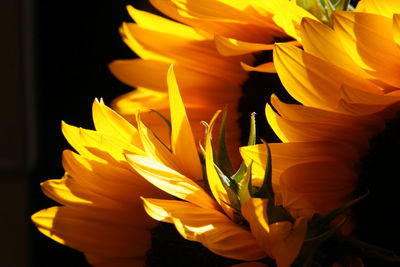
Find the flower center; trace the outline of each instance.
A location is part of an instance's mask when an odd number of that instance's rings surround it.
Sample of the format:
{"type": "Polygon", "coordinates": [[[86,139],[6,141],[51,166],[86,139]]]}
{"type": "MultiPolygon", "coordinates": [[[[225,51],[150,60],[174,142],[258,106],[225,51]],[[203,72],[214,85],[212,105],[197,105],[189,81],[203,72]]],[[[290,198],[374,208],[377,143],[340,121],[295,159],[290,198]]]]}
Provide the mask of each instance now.
{"type": "MultiPolygon", "coordinates": [[[[356,223],[355,233],[358,237],[361,240],[380,247],[392,250],[398,254],[400,251],[400,233],[399,220],[396,219],[398,210],[399,200],[399,193],[398,181],[400,177],[399,173],[400,155],[400,117],[388,123],[384,131],[369,142],[371,146],[369,152],[364,158],[361,163],[361,174],[360,187],[369,189],[370,193],[367,197],[354,207],[354,211],[357,222],[356,223]]],[[[395,265],[384,265],[387,266],[399,266],[395,265]]],[[[370,265],[374,267],[379,265],[370,265]]]]}

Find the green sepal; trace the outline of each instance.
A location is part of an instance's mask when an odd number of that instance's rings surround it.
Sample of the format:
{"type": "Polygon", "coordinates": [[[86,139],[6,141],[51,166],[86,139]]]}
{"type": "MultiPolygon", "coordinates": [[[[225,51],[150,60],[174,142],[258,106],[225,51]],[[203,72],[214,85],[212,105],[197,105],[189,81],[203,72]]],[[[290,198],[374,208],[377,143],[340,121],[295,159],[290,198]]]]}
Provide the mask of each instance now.
{"type": "Polygon", "coordinates": [[[219,129],[218,149],[217,156],[216,160],[217,164],[226,175],[231,176],[235,173],[234,172],[227,148],[226,131],[227,108],[226,106],[225,106],[222,116],[220,130],[219,129]]]}
{"type": "Polygon", "coordinates": [[[323,242],[324,242],[334,235],[334,234],[338,232],[341,226],[346,222],[346,218],[343,218],[342,220],[333,227],[332,228],[328,228],[327,230],[323,232],[318,235],[310,237],[307,237],[304,242],[306,244],[315,243],[319,245],[323,242]]]}
{"type": "Polygon", "coordinates": [[[335,10],[343,11],[352,10],[352,7],[350,3],[350,0],[340,0],[338,1],[334,4],[335,10]]]}
{"type": "Polygon", "coordinates": [[[267,212],[268,220],[270,224],[282,221],[289,221],[293,222],[294,220],[287,212],[284,207],[275,205],[275,195],[273,190],[272,181],[272,160],[270,147],[267,143],[263,141],[266,146],[267,150],[267,155],[266,170],[263,182],[260,188],[253,193],[253,198],[258,198],[269,199],[268,203],[267,212]]]}
{"type": "Polygon", "coordinates": [[[287,212],[283,206],[277,206],[275,205],[275,201],[268,201],[267,211],[268,223],[271,224],[284,221],[294,222],[295,221],[291,215],[287,212]]]}
{"type": "Polygon", "coordinates": [[[334,11],[335,11],[335,7],[334,6],[331,2],[330,0],[323,0],[323,1],[325,5],[325,11],[326,17],[328,21],[327,21],[330,26],[331,23],[331,17],[334,11]]]}
{"type": "Polygon", "coordinates": [[[256,143],[256,122],[255,117],[256,113],[254,111],[252,114],[251,112],[250,123],[250,129],[248,141],[248,146],[255,145],[256,143]]]}
{"type": "Polygon", "coordinates": [[[246,173],[247,169],[247,167],[244,162],[242,162],[239,169],[238,170],[232,177],[233,181],[234,179],[238,184],[241,181],[246,173]]]}
{"type": "Polygon", "coordinates": [[[355,8],[351,7],[350,0],[338,0],[334,1],[330,0],[296,0],[296,4],[309,12],[314,15],[317,19],[326,24],[330,26],[332,23],[331,18],[335,10],[336,11],[351,11],[355,8]]]}
{"type": "Polygon", "coordinates": [[[323,0],[322,1],[322,3],[321,4],[321,0],[296,0],[296,4],[309,12],[322,21],[325,16],[325,10],[323,0]]]}
{"type": "Polygon", "coordinates": [[[214,167],[226,191],[231,204],[235,209],[239,209],[240,211],[240,202],[238,197],[239,187],[237,183],[232,179],[225,175],[219,167],[214,163],[214,167]]]}
{"type": "Polygon", "coordinates": [[[264,177],[263,183],[256,193],[255,192],[254,197],[259,198],[266,198],[272,200],[274,199],[274,194],[272,184],[272,166],[271,161],[272,161],[271,157],[271,153],[269,145],[265,142],[262,142],[266,145],[267,151],[267,156],[266,169],[264,177]]]}
{"type": "MultiPolygon", "coordinates": [[[[294,267],[300,266],[303,267],[320,266],[317,264],[322,264],[321,266],[327,266],[347,256],[354,255],[358,255],[361,253],[355,247],[350,249],[345,247],[345,246],[338,243],[343,242],[350,242],[347,238],[343,238],[338,232],[345,222],[347,218],[345,217],[338,223],[332,226],[332,222],[354,205],[362,200],[367,196],[369,192],[367,192],[362,195],[340,207],[317,219],[315,219],[308,224],[308,228],[305,240],[301,251],[295,261],[294,267]]],[[[350,246],[348,243],[346,246],[350,246]]]]}
{"type": "MultiPolygon", "coordinates": [[[[250,130],[249,134],[248,143],[247,141],[248,146],[255,145],[256,143],[256,129],[255,112],[251,113],[250,124],[250,130]]],[[[242,180],[245,174],[246,174],[247,168],[244,162],[242,162],[239,169],[236,173],[232,175],[232,179],[236,181],[238,183],[242,180]]]]}
{"type": "Polygon", "coordinates": [[[242,205],[248,200],[252,197],[252,176],[251,174],[252,170],[252,166],[253,162],[252,160],[247,168],[247,170],[248,170],[244,178],[245,179],[242,179],[240,184],[239,185],[239,193],[238,191],[240,202],[242,205]]]}
{"type": "MultiPolygon", "coordinates": [[[[339,230],[346,220],[345,218],[333,227],[318,235],[311,238],[306,239],[303,244],[302,248],[292,266],[293,267],[307,267],[322,266],[326,266],[325,264],[323,265],[322,264],[323,259],[322,258],[326,256],[319,250],[322,245],[336,235],[339,230]]],[[[331,251],[328,252],[332,253],[331,251]]]]}

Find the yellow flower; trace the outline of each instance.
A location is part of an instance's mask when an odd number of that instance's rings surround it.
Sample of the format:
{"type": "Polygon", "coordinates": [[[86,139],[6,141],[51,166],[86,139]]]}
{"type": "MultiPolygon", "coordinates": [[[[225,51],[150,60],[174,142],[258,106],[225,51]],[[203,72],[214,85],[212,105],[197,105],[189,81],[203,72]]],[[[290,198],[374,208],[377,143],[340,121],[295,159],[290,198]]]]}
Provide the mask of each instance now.
{"type": "MultiPolygon", "coordinates": [[[[333,11],[331,27],[315,20],[303,18],[298,32],[302,42],[302,49],[290,44],[276,44],[274,50],[274,65],[282,83],[293,98],[302,104],[285,104],[273,95],[270,102],[266,107],[266,116],[271,127],[283,143],[279,144],[271,144],[273,167],[272,165],[273,179],[277,201],[295,217],[299,214],[308,218],[315,213],[324,214],[350,200],[359,185],[359,173],[354,171],[360,166],[360,158],[365,156],[370,147],[369,140],[384,130],[387,122],[399,115],[400,87],[399,73],[400,69],[399,24],[398,16],[400,9],[399,1],[383,1],[363,0],[354,12],[333,11]]],[[[261,146],[241,148],[241,152],[247,163],[253,160],[254,170],[260,178],[265,168],[265,149],[261,146]]]]}
{"type": "Polygon", "coordinates": [[[52,207],[35,213],[31,218],[42,233],[58,242],[83,252],[90,263],[96,266],[139,266],[144,264],[145,254],[150,247],[150,229],[155,226],[155,222],[146,215],[139,196],[154,197],[165,196],[162,192],[150,184],[137,174],[133,172],[124,157],[123,153],[145,154],[140,139],[137,129],[101,102],[95,101],[93,105],[93,117],[96,130],[92,131],[74,127],[63,122],[62,129],[65,137],[78,153],[66,149],[63,154],[63,166],[66,172],[62,179],[45,181],[41,184],[43,192],[63,206],[52,207]]]}
{"type": "MultiPolygon", "coordinates": [[[[187,168],[188,164],[195,165],[200,164],[190,127],[172,68],[168,71],[168,85],[170,98],[171,116],[171,150],[163,150],[166,146],[156,139],[144,145],[148,155],[127,154],[127,159],[134,169],[146,179],[157,187],[182,200],[170,200],[151,198],[143,198],[146,211],[154,219],[174,224],[181,235],[186,239],[199,242],[215,253],[230,258],[248,261],[258,260],[268,256],[276,259],[279,266],[290,266],[302,246],[306,230],[306,221],[303,217],[299,217],[295,224],[288,221],[268,224],[267,211],[267,204],[268,200],[251,198],[241,203],[241,212],[250,226],[250,231],[244,227],[238,224],[238,218],[234,209],[235,204],[231,201],[229,193],[224,186],[214,165],[214,154],[211,141],[212,131],[219,113],[215,114],[208,127],[204,150],[206,181],[205,183],[202,173],[196,173],[187,168]],[[208,184],[211,195],[199,184],[208,184]],[[161,151],[165,152],[162,157],[154,155],[154,151],[161,151]],[[181,134],[181,138],[174,138],[173,132],[181,134]],[[185,160],[191,163],[178,164],[185,160]],[[175,149],[179,147],[184,150],[175,149]]],[[[139,133],[144,127],[138,116],[139,133]]]]}
{"type": "Polygon", "coordinates": [[[304,106],[281,103],[276,97],[272,97],[271,103],[276,112],[268,105],[266,109],[267,119],[283,142],[329,140],[353,146],[359,153],[364,153],[368,147],[368,140],[383,129],[385,121],[392,115],[389,108],[396,104],[400,99],[399,82],[397,73],[400,68],[398,61],[400,50],[396,42],[397,25],[395,11],[399,13],[400,9],[396,3],[371,1],[361,1],[361,7],[371,9],[378,13],[382,10],[391,10],[393,19],[380,15],[361,12],[334,12],[333,17],[333,28],[312,20],[304,19],[301,24],[300,33],[302,37],[304,50],[289,45],[277,44],[274,50],[274,63],[281,81],[289,93],[304,106]]]}
{"type": "MultiPolygon", "coordinates": [[[[114,102],[112,106],[132,123],[138,109],[142,110],[141,119],[157,132],[162,140],[167,140],[165,124],[150,114],[145,114],[144,109],[155,109],[168,118],[168,95],[164,77],[170,64],[174,64],[176,75],[180,82],[180,88],[196,139],[201,139],[203,135],[203,128],[198,122],[212,117],[214,111],[227,104],[229,114],[227,124],[229,130],[228,143],[231,151],[236,151],[239,146],[240,129],[237,123],[239,118],[238,105],[243,92],[241,86],[248,77],[247,72],[255,70],[269,72],[275,71],[271,62],[256,67],[252,67],[255,60],[254,53],[272,49],[275,39],[292,37],[300,41],[297,29],[302,17],[318,18],[311,14],[317,3],[302,1],[274,0],[255,1],[251,0],[222,1],[209,0],[152,0],[151,3],[164,14],[177,22],[128,6],[128,11],[135,23],[123,23],[120,29],[123,40],[140,58],[127,60],[116,60],[109,65],[114,75],[123,82],[138,89],[119,97],[114,102]]],[[[234,165],[238,165],[240,158],[236,156],[234,165]]]]}

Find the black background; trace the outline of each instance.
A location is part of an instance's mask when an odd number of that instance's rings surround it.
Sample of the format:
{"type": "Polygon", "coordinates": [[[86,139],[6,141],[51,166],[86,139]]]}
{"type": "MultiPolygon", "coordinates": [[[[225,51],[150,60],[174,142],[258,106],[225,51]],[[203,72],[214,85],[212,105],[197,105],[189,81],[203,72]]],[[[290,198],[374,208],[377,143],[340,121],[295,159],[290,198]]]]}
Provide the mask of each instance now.
{"type": "MultiPolygon", "coordinates": [[[[92,129],[91,108],[93,100],[97,97],[103,97],[105,102],[109,103],[113,98],[132,89],[115,79],[108,69],[108,65],[112,60],[130,58],[135,56],[119,37],[118,29],[123,21],[131,21],[126,10],[126,5],[130,4],[140,8],[149,8],[143,1],[98,1],[87,0],[83,1],[71,0],[67,1],[37,0],[34,5],[34,40],[35,50],[36,93],[38,136],[38,154],[37,165],[30,177],[31,196],[30,207],[31,213],[56,204],[43,195],[40,189],[40,182],[49,179],[62,177],[63,171],[61,164],[61,154],[64,149],[70,147],[61,134],[61,119],[72,125],[92,129]]],[[[59,244],[39,233],[32,224],[31,228],[32,246],[31,261],[33,267],[60,266],[88,266],[82,254],[59,244]]]]}

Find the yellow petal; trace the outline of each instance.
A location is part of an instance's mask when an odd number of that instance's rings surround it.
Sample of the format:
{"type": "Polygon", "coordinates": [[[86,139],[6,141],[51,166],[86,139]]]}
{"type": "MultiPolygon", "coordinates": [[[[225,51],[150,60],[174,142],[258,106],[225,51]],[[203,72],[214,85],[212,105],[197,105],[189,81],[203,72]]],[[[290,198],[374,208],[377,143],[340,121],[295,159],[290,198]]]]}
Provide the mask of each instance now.
{"type": "MultiPolygon", "coordinates": [[[[86,197],[99,195],[99,198],[104,198],[115,200],[124,203],[129,203],[129,205],[134,205],[139,202],[139,196],[154,197],[160,197],[165,196],[165,193],[151,185],[138,174],[132,171],[128,164],[127,169],[116,166],[106,162],[99,162],[87,159],[70,151],[66,150],[63,154],[63,166],[66,171],[68,176],[73,178],[73,182],[68,183],[69,187],[68,188],[69,191],[73,190],[77,192],[73,193],[80,197],[86,197]],[[82,190],[89,192],[86,194],[82,195],[82,190]]],[[[62,198],[56,200],[61,202],[62,198]]],[[[90,198],[87,200],[94,200],[90,198]]]]}
{"type": "Polygon", "coordinates": [[[169,168],[164,165],[145,157],[133,155],[126,155],[128,161],[137,172],[148,181],[157,187],[169,194],[205,208],[217,209],[218,207],[217,203],[197,184],[193,180],[188,178],[174,170],[169,168]]]}
{"type": "Polygon", "coordinates": [[[143,198],[142,196],[144,207],[148,215],[152,217],[153,219],[169,223],[173,223],[173,220],[171,216],[169,211],[180,206],[195,207],[192,203],[175,200],[167,200],[159,199],[143,198]]]}
{"type": "Polygon", "coordinates": [[[304,49],[308,53],[326,60],[355,74],[365,78],[373,78],[369,75],[358,66],[347,53],[335,31],[328,26],[318,21],[307,18],[303,18],[300,29],[300,34],[304,49]]]}
{"type": "Polygon", "coordinates": [[[154,107],[157,107],[157,110],[168,109],[169,107],[168,95],[165,93],[140,87],[128,93],[119,96],[113,100],[112,105],[113,109],[129,119],[129,115],[133,118],[132,114],[136,114],[139,110],[144,111],[149,110],[154,107]]]}
{"type": "Polygon", "coordinates": [[[300,26],[301,20],[306,17],[317,21],[317,18],[307,11],[296,4],[296,3],[292,1],[288,2],[283,6],[275,13],[273,17],[273,21],[285,31],[289,35],[301,43],[301,39],[298,30],[300,26]]]}
{"type": "Polygon", "coordinates": [[[171,0],[178,7],[178,11],[182,16],[190,18],[199,18],[205,20],[211,20],[224,22],[225,21],[241,22],[244,24],[252,24],[274,29],[277,28],[271,21],[271,14],[264,11],[260,15],[260,9],[250,1],[246,0],[239,0],[235,1],[223,0],[218,1],[208,0],[204,0],[201,2],[189,2],[185,0],[171,0]]]}
{"type": "Polygon", "coordinates": [[[134,213],[129,221],[125,220],[99,209],[88,209],[65,207],[53,207],[38,212],[33,215],[32,220],[41,232],[56,241],[60,243],[81,251],[85,253],[94,254],[109,258],[127,258],[139,256],[144,256],[146,252],[150,247],[150,233],[145,225],[141,222],[137,223],[134,213]]]}
{"type": "Polygon", "coordinates": [[[249,224],[252,232],[260,246],[269,256],[272,256],[271,249],[273,245],[271,242],[271,230],[268,221],[267,213],[267,209],[268,199],[255,198],[251,198],[242,205],[241,210],[243,216],[249,224]]]}
{"type": "Polygon", "coordinates": [[[130,24],[126,24],[127,30],[132,37],[140,43],[144,47],[149,50],[168,58],[172,60],[164,62],[174,63],[181,66],[184,66],[193,70],[213,76],[221,77],[223,79],[233,79],[235,80],[241,77],[240,68],[237,64],[235,64],[234,58],[227,58],[223,57],[217,52],[213,40],[192,40],[164,33],[149,30],[139,27],[131,22],[130,24]],[[162,46],[158,45],[160,43],[164,44],[162,46]]]}
{"type": "MultiPolygon", "coordinates": [[[[280,192],[279,185],[280,174],[288,168],[301,163],[319,161],[334,161],[341,160],[350,167],[353,167],[359,161],[359,153],[349,145],[345,146],[346,145],[339,146],[337,143],[324,141],[319,142],[283,143],[269,143],[273,163],[272,168],[272,180],[275,192],[280,192]]],[[[253,161],[252,169],[253,183],[259,185],[264,178],[266,165],[267,155],[266,147],[263,143],[259,145],[240,147],[240,153],[247,166],[253,161]]]]}
{"type": "MultiPolygon", "coordinates": [[[[193,91],[197,91],[196,96],[197,102],[191,101],[197,103],[200,101],[206,103],[208,101],[217,102],[221,98],[210,99],[210,93],[224,95],[229,99],[237,98],[241,91],[239,86],[235,82],[243,81],[247,76],[246,72],[241,69],[235,61],[237,67],[237,73],[241,75],[238,80],[226,80],[214,75],[211,75],[187,68],[177,65],[174,68],[185,103],[194,98],[193,91]],[[205,87],[210,90],[204,90],[205,87]]],[[[109,67],[112,73],[123,82],[133,87],[143,87],[163,93],[167,93],[167,83],[165,78],[170,64],[168,63],[151,60],[132,59],[134,60],[118,60],[111,63],[109,67]]]]}
{"type": "Polygon", "coordinates": [[[209,186],[214,197],[225,212],[230,218],[233,218],[233,209],[229,206],[230,202],[228,195],[214,166],[214,158],[213,160],[214,155],[212,145],[212,132],[215,122],[220,112],[219,110],[214,116],[210,122],[207,132],[206,138],[205,153],[205,158],[207,178],[209,186]]]}
{"type": "Polygon", "coordinates": [[[249,261],[260,259],[266,257],[265,253],[261,250],[252,234],[234,223],[226,216],[221,212],[211,209],[206,209],[198,207],[192,204],[180,201],[145,199],[145,206],[150,206],[155,211],[156,217],[166,215],[172,220],[180,234],[186,239],[200,242],[214,253],[230,258],[249,261]]]}
{"type": "Polygon", "coordinates": [[[398,73],[400,66],[400,48],[393,42],[392,35],[392,20],[385,17],[373,14],[350,12],[335,12],[333,17],[334,25],[334,29],[337,33],[344,47],[355,62],[369,73],[374,76],[395,87],[400,87],[400,79],[398,73]]]}
{"type": "Polygon", "coordinates": [[[301,249],[306,235],[307,229],[307,221],[302,216],[295,221],[294,225],[290,222],[284,221],[275,223],[270,226],[272,238],[274,241],[274,245],[272,249],[272,253],[277,262],[277,266],[282,267],[290,267],[296,258],[299,253],[301,249]]]}
{"type": "Polygon", "coordinates": [[[399,46],[400,46],[400,14],[394,14],[393,17],[393,26],[392,24],[393,30],[393,39],[395,43],[399,46]]]}
{"type": "Polygon", "coordinates": [[[150,157],[155,160],[162,163],[172,169],[179,170],[179,166],[177,163],[175,155],[171,152],[167,144],[162,143],[160,139],[155,136],[154,132],[147,128],[145,124],[142,121],[139,112],[136,117],[139,132],[142,142],[144,149],[146,152],[148,157],[150,157]]]}
{"type": "Polygon", "coordinates": [[[311,55],[294,46],[282,44],[276,44],[274,51],[274,61],[275,67],[280,78],[287,91],[297,100],[306,106],[310,106],[322,109],[336,111],[337,104],[340,99],[341,87],[343,83],[355,88],[374,93],[381,93],[381,91],[376,85],[349,72],[331,63],[311,55]]]}
{"type": "Polygon", "coordinates": [[[221,55],[228,56],[240,55],[267,50],[272,50],[274,45],[270,44],[265,44],[245,42],[231,38],[226,38],[222,36],[216,35],[215,37],[215,41],[216,47],[218,51],[221,55]]]}
{"type": "Polygon", "coordinates": [[[171,118],[171,148],[178,161],[183,173],[197,180],[202,178],[202,169],[195,140],[186,113],[185,107],[180,94],[179,89],[172,66],[171,66],[168,72],[167,77],[171,118]]]}
{"type": "Polygon", "coordinates": [[[125,44],[137,55],[141,58],[145,60],[155,60],[157,61],[169,63],[169,64],[173,62],[173,59],[169,58],[168,56],[162,55],[162,54],[147,47],[139,42],[139,40],[134,37],[131,33],[129,29],[129,24],[127,23],[123,23],[121,27],[119,29],[120,34],[125,44]]]}
{"type": "Polygon", "coordinates": [[[276,70],[273,62],[269,62],[262,64],[259,65],[255,67],[250,66],[242,62],[241,61],[241,65],[245,71],[253,71],[269,73],[276,73],[276,70]]]}
{"type": "Polygon", "coordinates": [[[67,140],[76,150],[81,155],[91,159],[95,159],[99,161],[106,161],[113,164],[124,166],[126,163],[123,154],[125,152],[130,152],[136,154],[143,155],[144,153],[142,150],[134,146],[115,137],[108,136],[95,131],[80,128],[69,125],[62,121],[62,132],[67,140]]]}
{"type": "Polygon", "coordinates": [[[391,92],[387,94],[376,94],[365,92],[361,90],[356,89],[346,85],[343,85],[341,94],[344,101],[347,102],[346,108],[352,109],[352,113],[356,115],[368,115],[379,112],[392,105],[396,104],[400,99],[400,97],[396,91],[391,92]]]}
{"type": "Polygon", "coordinates": [[[281,174],[281,189],[283,201],[283,206],[290,211],[301,215],[310,218],[315,211],[324,214],[346,203],[351,199],[351,195],[357,185],[358,176],[351,168],[347,167],[345,163],[339,161],[335,162],[325,162],[315,161],[294,165],[281,174]]]}
{"type": "Polygon", "coordinates": [[[206,38],[197,32],[194,28],[187,26],[181,23],[178,23],[173,21],[154,14],[136,9],[132,6],[128,5],[127,8],[129,14],[132,18],[139,26],[150,30],[162,32],[190,39],[200,40],[204,40],[206,38]]]}
{"type": "Polygon", "coordinates": [[[310,123],[316,123],[327,124],[346,127],[354,127],[365,133],[368,139],[382,131],[385,127],[385,121],[376,115],[362,116],[356,116],[327,111],[295,104],[286,104],[280,101],[277,96],[273,94],[270,101],[275,110],[279,113],[282,118],[284,118],[299,122],[310,123]]]}
{"type": "MultiPolygon", "coordinates": [[[[273,35],[281,36],[282,32],[276,26],[271,23],[271,19],[258,19],[258,22],[264,26],[261,26],[242,21],[237,21],[236,18],[231,19],[223,18],[198,18],[191,15],[186,11],[182,9],[182,4],[179,9],[174,2],[167,0],[150,0],[153,6],[154,6],[164,14],[176,20],[191,26],[197,29],[201,29],[206,33],[214,34],[246,41],[253,41],[261,43],[273,43],[273,35]],[[265,27],[266,23],[270,26],[265,27]]],[[[250,17],[255,17],[253,12],[250,17]]],[[[210,12],[215,12],[211,8],[210,12]]],[[[234,3],[231,0],[230,3],[234,3]]]]}
{"type": "Polygon", "coordinates": [[[122,140],[135,146],[139,148],[143,148],[142,147],[137,129],[131,124],[114,111],[104,105],[104,103],[95,100],[92,107],[93,119],[95,127],[97,131],[110,136],[115,136],[122,140]]]}
{"type": "Polygon", "coordinates": [[[271,127],[280,139],[284,142],[294,142],[327,141],[332,141],[354,146],[359,151],[364,153],[369,146],[367,134],[363,130],[350,125],[346,126],[342,126],[332,125],[328,123],[300,122],[283,118],[273,111],[272,106],[266,105],[266,113],[267,119],[271,127]]]}
{"type": "Polygon", "coordinates": [[[393,14],[398,13],[400,13],[400,5],[399,1],[395,0],[387,0],[383,1],[379,0],[361,0],[357,5],[355,11],[358,12],[363,12],[376,14],[388,17],[388,18],[392,18],[393,14]]]}

